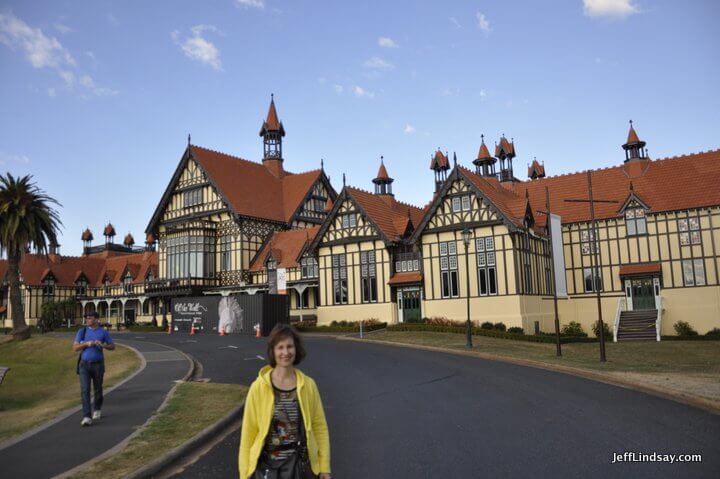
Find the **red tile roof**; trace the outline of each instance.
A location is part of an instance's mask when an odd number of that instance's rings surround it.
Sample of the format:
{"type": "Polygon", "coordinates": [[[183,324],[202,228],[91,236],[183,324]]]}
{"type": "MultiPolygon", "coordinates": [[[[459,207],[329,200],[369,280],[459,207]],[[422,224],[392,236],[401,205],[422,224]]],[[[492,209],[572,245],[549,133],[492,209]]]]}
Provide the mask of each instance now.
{"type": "Polygon", "coordinates": [[[394,274],[388,282],[389,285],[405,284],[422,283],[422,274],[419,272],[400,272],[394,274]]]}
{"type": "Polygon", "coordinates": [[[228,206],[238,215],[271,220],[285,223],[289,221],[312,186],[323,173],[320,169],[297,174],[287,172],[281,177],[275,176],[263,165],[236,157],[193,145],[190,147],[192,156],[208,174],[210,178],[230,204],[228,206]]]}
{"type": "Polygon", "coordinates": [[[260,132],[260,136],[262,136],[267,132],[280,132],[283,137],[285,135],[284,128],[278,117],[273,98],[271,101],[268,112],[266,120],[264,121],[260,132]]]}
{"type": "Polygon", "coordinates": [[[135,242],[133,237],[131,233],[128,233],[125,237],[123,243],[126,246],[131,246],[135,244],[135,242]]]}
{"type": "Polygon", "coordinates": [[[621,265],[619,271],[619,276],[627,276],[640,274],[653,273],[660,273],[662,270],[660,263],[648,263],[646,264],[639,264],[621,265]]]}
{"type": "Polygon", "coordinates": [[[376,179],[385,180],[390,179],[383,161],[381,161],[381,165],[380,166],[377,174],[376,179]]]}
{"type": "Polygon", "coordinates": [[[626,144],[631,144],[638,143],[641,141],[640,140],[634,128],[631,123],[629,130],[626,144]]]}
{"type": "Polygon", "coordinates": [[[478,154],[477,159],[481,160],[484,159],[490,159],[494,158],[490,155],[488,148],[482,140],[478,154]]]}
{"type": "Polygon", "coordinates": [[[85,228],[87,229],[82,233],[81,238],[82,241],[92,241],[94,238],[92,233],[90,229],[89,228],[85,228]]]}
{"type": "Polygon", "coordinates": [[[310,228],[275,232],[256,255],[251,264],[250,269],[251,272],[258,272],[263,270],[266,261],[271,252],[273,257],[278,263],[278,267],[285,268],[291,268],[299,266],[298,259],[305,246],[313,241],[320,229],[320,225],[310,228]]]}
{"type": "Polygon", "coordinates": [[[449,161],[446,155],[445,155],[438,149],[435,153],[431,161],[430,169],[444,169],[446,170],[450,168],[449,161]]]}
{"type": "Polygon", "coordinates": [[[395,241],[399,239],[403,236],[407,222],[407,218],[409,217],[414,229],[419,224],[424,214],[424,210],[415,206],[397,201],[392,197],[385,195],[375,195],[363,190],[347,186],[346,190],[350,197],[354,199],[363,211],[368,215],[370,220],[377,225],[383,235],[390,241],[395,241]]]}
{"type": "Polygon", "coordinates": [[[528,169],[528,177],[532,179],[545,176],[544,165],[540,164],[535,158],[532,163],[528,169]]]}
{"type": "Polygon", "coordinates": [[[481,176],[463,167],[459,167],[461,172],[473,185],[477,187],[490,202],[496,206],[507,219],[517,226],[522,226],[528,205],[528,201],[524,195],[520,196],[504,187],[497,178],[481,176]]]}
{"type": "Polygon", "coordinates": [[[509,142],[503,135],[500,140],[499,144],[496,145],[495,152],[495,157],[499,157],[503,151],[507,156],[515,156],[514,144],[511,142],[509,142]]]}
{"type": "Polygon", "coordinates": [[[104,229],[104,233],[103,231],[104,236],[115,236],[116,232],[112,224],[110,223],[108,223],[104,229]]]}

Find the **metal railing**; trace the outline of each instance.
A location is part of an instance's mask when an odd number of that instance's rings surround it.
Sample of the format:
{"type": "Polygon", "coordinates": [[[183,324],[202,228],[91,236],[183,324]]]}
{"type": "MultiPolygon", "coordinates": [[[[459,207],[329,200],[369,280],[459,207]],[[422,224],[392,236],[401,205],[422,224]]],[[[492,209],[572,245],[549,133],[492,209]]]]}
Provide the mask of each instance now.
{"type": "Polygon", "coordinates": [[[656,328],[656,339],[658,342],[661,341],[662,313],[663,311],[663,305],[664,301],[661,295],[657,299],[657,305],[656,328]]]}
{"type": "Polygon", "coordinates": [[[617,342],[618,334],[620,319],[622,311],[625,311],[627,306],[627,302],[625,297],[623,297],[618,300],[618,304],[615,318],[613,334],[614,338],[614,342],[617,342]]]}

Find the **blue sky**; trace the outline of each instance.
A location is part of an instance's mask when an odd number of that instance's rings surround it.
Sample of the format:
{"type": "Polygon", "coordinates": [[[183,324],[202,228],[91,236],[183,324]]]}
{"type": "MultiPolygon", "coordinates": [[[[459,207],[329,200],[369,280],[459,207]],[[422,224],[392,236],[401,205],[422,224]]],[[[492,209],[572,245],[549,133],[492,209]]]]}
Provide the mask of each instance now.
{"type": "Polygon", "coordinates": [[[421,205],[430,200],[433,186],[429,160],[435,148],[457,153],[459,162],[468,166],[477,153],[482,132],[490,147],[503,133],[517,144],[516,176],[524,177],[526,165],[536,156],[550,175],[618,164],[625,158],[621,148],[631,118],[653,158],[720,148],[720,62],[717,2],[630,0],[379,2],[241,0],[185,1],[0,1],[0,171],[34,175],[39,186],[62,203],[62,253],[81,253],[80,233],[88,225],[98,238],[105,223],[111,219],[121,239],[129,230],[141,243],[144,230],[184,150],[189,132],[194,143],[259,162],[263,151],[258,133],[272,92],[287,133],[284,143],[285,168],[295,172],[319,167],[321,157],[337,190],[344,171],[350,184],[369,189],[383,154],[398,199],[421,205]]]}

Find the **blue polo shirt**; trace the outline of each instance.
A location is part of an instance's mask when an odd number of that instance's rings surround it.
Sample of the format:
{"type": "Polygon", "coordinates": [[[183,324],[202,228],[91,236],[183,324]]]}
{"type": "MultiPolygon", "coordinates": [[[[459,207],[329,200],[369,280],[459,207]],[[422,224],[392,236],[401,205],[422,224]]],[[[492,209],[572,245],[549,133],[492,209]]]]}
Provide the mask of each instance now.
{"type": "MultiPolygon", "coordinates": [[[[102,327],[98,326],[97,328],[93,329],[89,327],[85,327],[85,333],[84,340],[82,337],[83,329],[78,330],[75,338],[75,342],[79,343],[98,340],[103,343],[109,344],[113,344],[113,341],[108,331],[102,327]]],[[[102,347],[95,346],[89,347],[83,350],[81,354],[81,360],[88,361],[100,361],[104,359],[103,351],[102,347]]]]}

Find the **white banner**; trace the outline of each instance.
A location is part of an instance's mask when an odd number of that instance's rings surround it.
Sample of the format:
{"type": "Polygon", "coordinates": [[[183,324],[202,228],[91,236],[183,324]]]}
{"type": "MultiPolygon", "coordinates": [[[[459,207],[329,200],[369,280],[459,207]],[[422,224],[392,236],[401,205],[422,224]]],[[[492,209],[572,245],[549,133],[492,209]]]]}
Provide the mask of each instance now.
{"type": "Polygon", "coordinates": [[[561,217],[552,213],[550,220],[551,222],[551,237],[553,252],[553,258],[554,272],[557,295],[558,297],[567,298],[567,291],[565,265],[562,235],[561,217]]]}
{"type": "Polygon", "coordinates": [[[287,282],[287,272],[285,268],[277,268],[277,294],[286,294],[287,282]]]}

